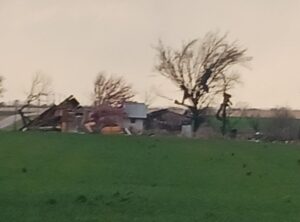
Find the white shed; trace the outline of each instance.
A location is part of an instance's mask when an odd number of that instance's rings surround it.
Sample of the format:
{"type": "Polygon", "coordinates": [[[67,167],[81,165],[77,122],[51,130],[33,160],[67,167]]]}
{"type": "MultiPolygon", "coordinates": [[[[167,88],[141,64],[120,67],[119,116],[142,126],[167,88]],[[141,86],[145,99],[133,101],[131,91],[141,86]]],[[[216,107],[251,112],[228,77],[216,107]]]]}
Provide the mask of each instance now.
{"type": "Polygon", "coordinates": [[[144,123],[147,117],[148,110],[146,105],[143,103],[130,102],[126,102],[124,105],[124,110],[127,114],[128,118],[124,119],[123,126],[125,128],[131,129],[132,130],[138,133],[143,132],[144,128],[144,123]]]}

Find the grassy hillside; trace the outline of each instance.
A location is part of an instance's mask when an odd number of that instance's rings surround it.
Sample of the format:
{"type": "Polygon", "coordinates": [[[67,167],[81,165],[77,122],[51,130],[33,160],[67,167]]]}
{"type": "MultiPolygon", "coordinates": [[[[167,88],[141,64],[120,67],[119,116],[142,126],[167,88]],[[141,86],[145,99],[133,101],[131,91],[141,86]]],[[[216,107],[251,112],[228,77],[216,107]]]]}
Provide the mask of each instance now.
{"type": "Polygon", "coordinates": [[[300,221],[300,147],[289,145],[226,141],[189,140],[174,138],[155,138],[116,136],[80,135],[24,133],[0,133],[0,221],[25,222],[41,221],[46,222],[84,221],[89,222],[103,221],[126,222],[139,221],[174,222],[191,221],[266,222],[300,221]]]}

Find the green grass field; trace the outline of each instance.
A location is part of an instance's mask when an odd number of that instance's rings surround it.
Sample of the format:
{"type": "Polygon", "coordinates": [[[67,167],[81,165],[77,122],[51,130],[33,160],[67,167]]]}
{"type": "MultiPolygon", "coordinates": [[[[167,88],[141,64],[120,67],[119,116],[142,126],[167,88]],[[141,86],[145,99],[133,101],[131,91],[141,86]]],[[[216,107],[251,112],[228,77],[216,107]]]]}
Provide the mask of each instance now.
{"type": "Polygon", "coordinates": [[[151,222],[215,221],[238,222],[298,222],[300,217],[300,146],[219,140],[188,140],[176,138],[159,138],[112,136],[57,134],[53,133],[0,133],[0,222],[32,222],[37,221],[50,222],[80,221],[91,222],[124,222],[140,221],[151,222]]]}

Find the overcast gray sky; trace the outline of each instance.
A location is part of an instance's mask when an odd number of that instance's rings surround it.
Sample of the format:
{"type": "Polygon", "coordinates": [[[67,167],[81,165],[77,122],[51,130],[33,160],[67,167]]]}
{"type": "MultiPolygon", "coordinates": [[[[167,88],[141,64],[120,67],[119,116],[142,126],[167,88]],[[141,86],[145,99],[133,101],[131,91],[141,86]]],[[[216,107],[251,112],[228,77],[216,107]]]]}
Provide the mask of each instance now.
{"type": "MultiPolygon", "coordinates": [[[[251,69],[241,69],[242,79],[244,83],[235,90],[233,99],[234,103],[245,102],[255,107],[289,106],[295,108],[300,108],[300,73],[299,69],[300,57],[300,0],[294,0],[152,0],[8,0],[0,0],[0,74],[5,77],[5,85],[6,91],[4,100],[22,99],[26,90],[29,86],[31,77],[35,72],[40,70],[51,77],[54,91],[62,97],[73,94],[85,103],[90,102],[93,82],[98,71],[105,70],[109,73],[123,75],[133,86],[136,92],[143,96],[145,91],[154,88],[161,94],[171,97],[178,92],[168,81],[155,76],[153,69],[155,61],[155,52],[152,47],[160,39],[167,44],[176,47],[180,47],[182,42],[203,36],[206,32],[211,31],[229,32],[229,40],[238,40],[241,45],[248,48],[248,53],[255,58],[251,63],[251,69]]],[[[160,105],[164,104],[164,99],[156,99],[155,104],[160,105]]]]}

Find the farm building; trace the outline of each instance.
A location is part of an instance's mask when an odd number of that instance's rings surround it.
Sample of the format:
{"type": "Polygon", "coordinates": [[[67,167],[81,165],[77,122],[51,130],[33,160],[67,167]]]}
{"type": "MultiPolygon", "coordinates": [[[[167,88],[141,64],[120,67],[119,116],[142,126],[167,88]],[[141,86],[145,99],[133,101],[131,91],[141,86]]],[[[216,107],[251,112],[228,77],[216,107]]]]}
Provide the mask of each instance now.
{"type": "Polygon", "coordinates": [[[143,103],[130,102],[126,102],[123,107],[125,112],[127,115],[127,116],[123,121],[123,127],[126,128],[133,130],[135,132],[143,132],[144,130],[145,122],[147,118],[147,114],[148,110],[146,105],[143,103]]]}
{"type": "Polygon", "coordinates": [[[147,129],[160,129],[170,131],[181,131],[182,126],[184,125],[188,125],[191,123],[191,119],[185,114],[185,110],[180,111],[171,109],[161,109],[152,112],[148,114],[147,122],[146,127],[147,125],[147,129]]]}

